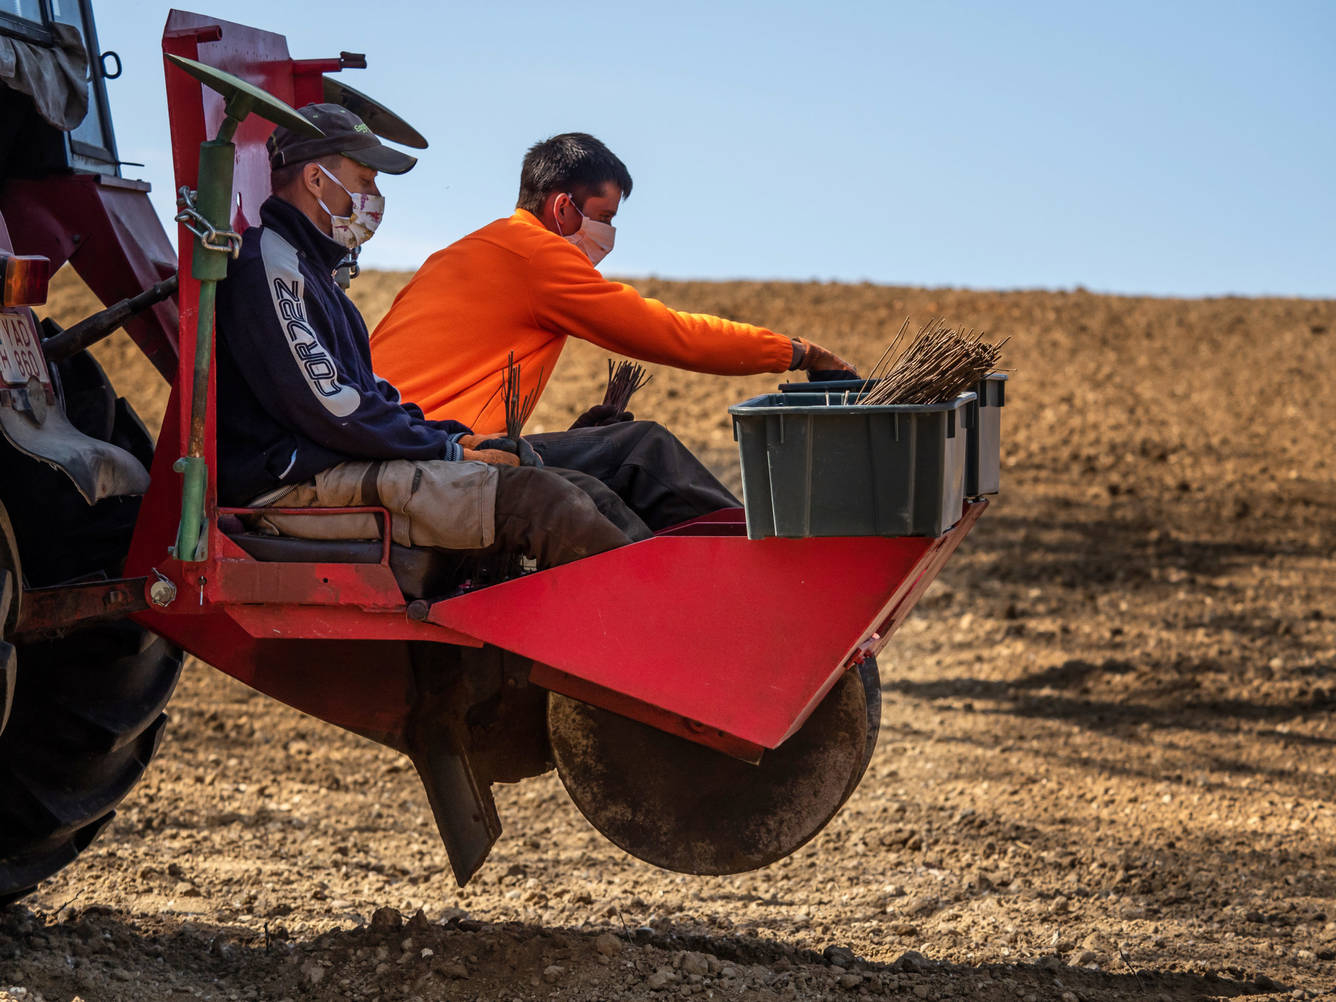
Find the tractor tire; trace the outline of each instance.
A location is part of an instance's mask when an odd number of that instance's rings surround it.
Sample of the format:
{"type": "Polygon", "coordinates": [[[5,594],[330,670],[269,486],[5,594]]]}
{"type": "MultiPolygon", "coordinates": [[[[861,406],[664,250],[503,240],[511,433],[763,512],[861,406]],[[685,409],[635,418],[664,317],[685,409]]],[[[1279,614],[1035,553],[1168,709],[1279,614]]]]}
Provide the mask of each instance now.
{"type": "Polygon", "coordinates": [[[0,904],[17,899],[75,859],[114,815],[114,809],[142,775],[158,745],[167,716],[162,712],[179,677],[183,656],[171,644],[127,621],[93,626],[63,639],[16,647],[20,671],[10,720],[0,739],[0,904]]]}
{"type": "Polygon", "coordinates": [[[5,639],[12,631],[18,619],[22,580],[17,541],[4,506],[0,503],[0,736],[5,730],[13,703],[17,673],[17,653],[13,645],[5,639]]]}
{"type": "MultiPolygon", "coordinates": [[[[128,620],[95,624],[53,640],[10,643],[21,589],[120,574],[139,506],[139,497],[116,497],[88,506],[61,473],[0,445],[0,551],[0,605],[8,597],[9,609],[0,609],[0,699],[8,702],[9,717],[0,733],[0,906],[21,897],[75,859],[91,843],[144,772],[161,739],[166,718],[163,712],[179,677],[183,659],[180,649],[128,620]]],[[[84,432],[122,445],[143,458],[151,456],[151,442],[130,407],[117,399],[91,356],[75,356],[79,361],[63,366],[65,401],[84,432]]]]}

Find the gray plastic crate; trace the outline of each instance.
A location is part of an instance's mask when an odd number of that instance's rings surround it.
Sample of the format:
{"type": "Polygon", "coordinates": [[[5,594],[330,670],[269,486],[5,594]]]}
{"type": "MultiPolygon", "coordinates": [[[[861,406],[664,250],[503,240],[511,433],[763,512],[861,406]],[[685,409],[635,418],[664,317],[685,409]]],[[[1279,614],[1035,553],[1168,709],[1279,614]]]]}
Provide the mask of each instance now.
{"type": "Polygon", "coordinates": [[[970,497],[1000,493],[1000,459],[1001,409],[1005,405],[1006,373],[994,372],[984,377],[976,387],[977,400],[970,405],[972,412],[967,421],[967,455],[964,483],[964,495],[970,497]]]}
{"type": "Polygon", "coordinates": [[[739,448],[749,538],[827,536],[937,536],[949,529],[962,515],[967,408],[977,397],[968,392],[945,404],[872,406],[826,403],[824,394],[773,393],[729,407],[739,448]]]}
{"type": "MultiPolygon", "coordinates": [[[[964,423],[967,431],[964,496],[968,498],[997,494],[1000,490],[1000,461],[1001,409],[1005,404],[1005,390],[1008,377],[1005,373],[995,372],[987,375],[976,385],[975,392],[978,398],[970,407],[964,423]]],[[[873,383],[865,380],[780,384],[780,391],[806,404],[852,402],[861,397],[873,383]]]]}

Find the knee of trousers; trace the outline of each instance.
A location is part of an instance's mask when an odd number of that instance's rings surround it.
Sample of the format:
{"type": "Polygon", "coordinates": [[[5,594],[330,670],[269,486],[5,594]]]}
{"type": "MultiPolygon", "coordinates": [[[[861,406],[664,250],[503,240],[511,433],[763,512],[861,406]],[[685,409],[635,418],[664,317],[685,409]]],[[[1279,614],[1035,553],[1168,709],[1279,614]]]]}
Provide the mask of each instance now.
{"type": "Polygon", "coordinates": [[[609,437],[622,443],[622,448],[629,452],[658,451],[672,453],[689,452],[674,433],[656,421],[648,420],[627,421],[604,427],[609,437]]]}
{"type": "Polygon", "coordinates": [[[560,475],[544,469],[531,467],[499,467],[496,497],[496,517],[498,524],[505,518],[520,518],[539,526],[553,525],[557,523],[611,525],[600,512],[591,496],[560,475]]]}

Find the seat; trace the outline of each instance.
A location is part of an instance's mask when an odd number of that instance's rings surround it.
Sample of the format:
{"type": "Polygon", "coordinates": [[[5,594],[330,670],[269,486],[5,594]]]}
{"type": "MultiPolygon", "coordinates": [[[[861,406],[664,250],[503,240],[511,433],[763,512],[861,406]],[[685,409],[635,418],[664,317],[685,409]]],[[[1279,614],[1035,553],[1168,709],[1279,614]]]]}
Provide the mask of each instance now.
{"type": "MultiPolygon", "coordinates": [[[[378,563],[381,559],[383,543],[379,540],[320,540],[250,532],[236,515],[222,515],[219,520],[219,529],[256,561],[288,563],[378,563]]],[[[469,553],[390,544],[389,565],[399,587],[407,600],[441,597],[457,591],[477,575],[479,560],[469,553]]]]}

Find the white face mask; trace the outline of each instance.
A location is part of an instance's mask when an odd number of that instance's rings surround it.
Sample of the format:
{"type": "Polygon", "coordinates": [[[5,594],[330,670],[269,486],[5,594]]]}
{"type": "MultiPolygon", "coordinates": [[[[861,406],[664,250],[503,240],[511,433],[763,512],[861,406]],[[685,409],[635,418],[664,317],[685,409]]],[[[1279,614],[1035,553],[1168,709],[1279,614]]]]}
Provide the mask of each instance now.
{"type": "Polygon", "coordinates": [[[593,219],[584,214],[575,203],[572,195],[567,193],[570,203],[582,217],[581,225],[577,231],[569,235],[561,234],[567,240],[585,252],[593,265],[597,266],[604,257],[613,249],[615,237],[615,227],[608,223],[593,219]]]}
{"type": "Polygon", "coordinates": [[[330,238],[350,250],[354,250],[373,236],[383,217],[386,199],[378,195],[351,192],[331,173],[322,165],[318,165],[323,173],[350,196],[352,203],[350,216],[336,216],[328,209],[323,200],[319,200],[319,205],[330,217],[332,229],[330,238]]]}

